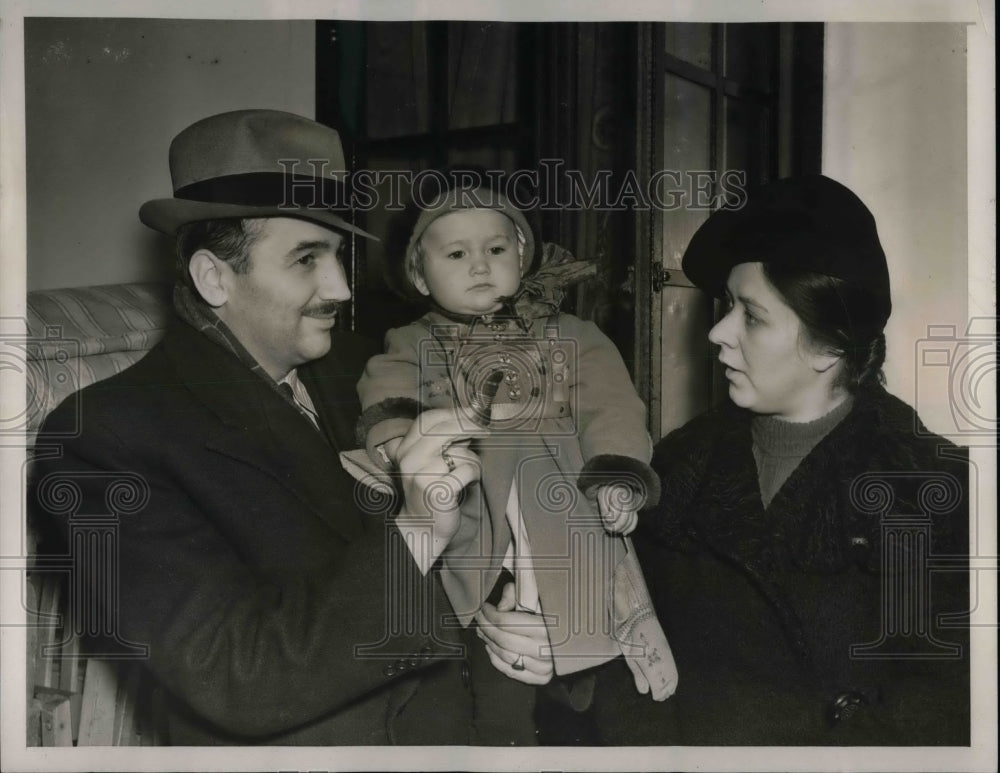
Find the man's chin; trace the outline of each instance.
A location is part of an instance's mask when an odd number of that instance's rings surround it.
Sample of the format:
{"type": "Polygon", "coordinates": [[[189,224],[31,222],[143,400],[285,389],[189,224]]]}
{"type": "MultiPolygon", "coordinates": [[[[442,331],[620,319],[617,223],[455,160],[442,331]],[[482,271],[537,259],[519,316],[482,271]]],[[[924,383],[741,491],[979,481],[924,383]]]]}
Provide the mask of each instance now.
{"type": "Polygon", "coordinates": [[[322,337],[322,341],[317,335],[314,340],[310,340],[307,345],[300,347],[299,353],[303,360],[303,364],[320,358],[326,355],[331,350],[332,344],[331,335],[328,330],[322,337]]]}

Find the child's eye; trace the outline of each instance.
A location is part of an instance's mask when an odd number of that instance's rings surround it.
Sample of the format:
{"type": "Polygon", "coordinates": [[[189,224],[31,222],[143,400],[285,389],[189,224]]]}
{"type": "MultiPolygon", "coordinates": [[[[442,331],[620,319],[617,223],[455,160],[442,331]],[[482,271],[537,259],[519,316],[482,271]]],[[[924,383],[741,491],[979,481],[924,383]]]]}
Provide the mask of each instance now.
{"type": "Polygon", "coordinates": [[[456,250],[449,253],[448,252],[446,257],[450,259],[457,260],[461,259],[465,254],[464,250],[456,250]]]}
{"type": "Polygon", "coordinates": [[[496,245],[489,248],[488,249],[489,254],[493,255],[497,255],[502,254],[507,251],[506,246],[502,245],[496,245]]]}

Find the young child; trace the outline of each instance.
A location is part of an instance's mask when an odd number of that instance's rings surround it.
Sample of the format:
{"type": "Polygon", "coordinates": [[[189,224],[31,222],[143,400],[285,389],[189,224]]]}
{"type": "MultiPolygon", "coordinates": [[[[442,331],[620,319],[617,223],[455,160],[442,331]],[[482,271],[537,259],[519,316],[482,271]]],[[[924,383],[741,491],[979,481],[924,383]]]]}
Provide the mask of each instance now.
{"type": "Polygon", "coordinates": [[[467,627],[491,592],[504,566],[513,572],[518,609],[544,614],[557,675],[572,674],[625,654],[639,691],[662,701],[674,692],[678,676],[671,652],[656,616],[630,541],[624,536],[636,526],[636,510],[657,501],[660,481],[649,466],[652,445],[645,427],[646,412],[614,344],[592,323],[559,311],[561,275],[577,278],[583,265],[547,245],[547,261],[534,276],[524,276],[534,253],[534,236],[523,213],[502,195],[487,188],[451,188],[420,212],[403,258],[407,282],[430,301],[431,310],[415,322],[388,332],[385,353],[371,359],[358,386],[363,412],[357,431],[373,462],[391,470],[400,440],[424,408],[457,406],[467,420],[490,427],[490,436],[474,443],[483,468],[481,479],[467,488],[462,506],[462,529],[479,529],[470,554],[443,558],[442,581],[459,621],[467,627]]]}

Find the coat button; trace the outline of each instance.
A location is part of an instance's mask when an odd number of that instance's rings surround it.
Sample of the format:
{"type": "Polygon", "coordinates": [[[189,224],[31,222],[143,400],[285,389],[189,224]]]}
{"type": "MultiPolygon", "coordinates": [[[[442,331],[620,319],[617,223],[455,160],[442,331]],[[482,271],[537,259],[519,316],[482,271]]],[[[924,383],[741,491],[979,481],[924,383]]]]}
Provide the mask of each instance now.
{"type": "Polygon", "coordinates": [[[471,676],[470,666],[468,660],[463,660],[461,668],[461,677],[464,688],[470,688],[471,676]]]}
{"type": "Polygon", "coordinates": [[[866,697],[863,693],[856,691],[850,691],[839,694],[829,705],[827,709],[827,713],[828,719],[831,725],[835,725],[843,720],[848,720],[864,706],[868,705],[868,701],[866,697]]]}
{"type": "Polygon", "coordinates": [[[868,539],[862,536],[851,537],[850,546],[850,552],[853,559],[856,564],[863,567],[867,565],[871,558],[871,547],[868,539]]]}
{"type": "Polygon", "coordinates": [[[396,674],[396,670],[394,665],[387,665],[383,670],[383,674],[387,677],[391,677],[396,674]]]}

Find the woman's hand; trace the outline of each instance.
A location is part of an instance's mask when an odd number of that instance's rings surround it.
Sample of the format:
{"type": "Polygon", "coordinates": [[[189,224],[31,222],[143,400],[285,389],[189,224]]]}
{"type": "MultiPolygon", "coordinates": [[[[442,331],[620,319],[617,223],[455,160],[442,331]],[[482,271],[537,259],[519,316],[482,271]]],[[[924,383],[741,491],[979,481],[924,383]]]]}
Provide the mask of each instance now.
{"type": "Polygon", "coordinates": [[[501,599],[496,606],[486,602],[476,616],[478,626],[477,635],[485,643],[488,655],[495,668],[511,678],[529,684],[541,685],[550,682],[554,669],[546,627],[540,615],[524,612],[515,611],[515,587],[512,582],[504,586],[501,599]]]}
{"type": "Polygon", "coordinates": [[[405,501],[404,511],[410,516],[431,516],[434,521],[434,542],[439,549],[448,544],[458,528],[460,519],[459,505],[461,492],[467,485],[480,477],[481,468],[477,455],[467,447],[470,439],[488,434],[488,430],[467,426],[469,422],[461,422],[455,410],[433,409],[422,413],[399,443],[396,454],[405,501]]]}

